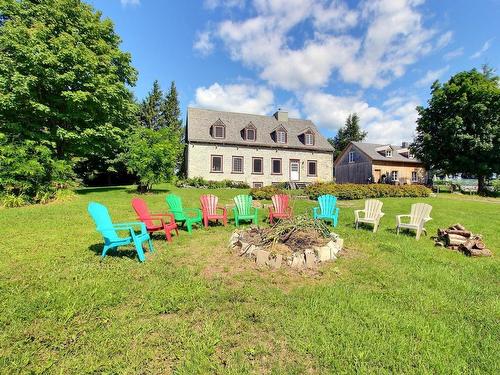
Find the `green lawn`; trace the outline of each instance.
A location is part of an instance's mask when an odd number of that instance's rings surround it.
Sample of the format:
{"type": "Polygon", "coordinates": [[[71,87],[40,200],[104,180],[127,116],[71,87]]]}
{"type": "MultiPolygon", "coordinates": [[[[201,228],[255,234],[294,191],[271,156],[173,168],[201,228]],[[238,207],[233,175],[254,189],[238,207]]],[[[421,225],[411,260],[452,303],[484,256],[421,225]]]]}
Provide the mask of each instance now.
{"type": "MultiPolygon", "coordinates": [[[[481,201],[446,195],[425,199],[384,199],[384,216],[378,233],[353,229],[353,210],[362,207],[363,201],[340,202],[341,210],[338,232],[345,240],[347,255],[336,262],[323,266],[321,276],[309,277],[286,270],[273,271],[259,270],[248,260],[238,258],[225,247],[233,226],[196,229],[191,237],[184,231],[168,245],[160,234],[155,239],[156,252],[140,265],[130,246],[100,261],[101,241],[86,211],[87,202],[94,200],[107,205],[115,221],[135,220],[130,201],[134,194],[133,188],[84,189],[70,202],[0,210],[0,373],[219,373],[457,373],[499,373],[500,295],[500,207],[499,200],[481,201]],[[425,236],[418,242],[410,235],[395,236],[395,214],[409,212],[410,203],[424,201],[433,205],[432,220],[427,226],[429,232],[459,222],[483,236],[496,257],[477,259],[434,247],[432,240],[425,236]]],[[[196,207],[201,189],[178,189],[166,186],[145,198],[154,211],[166,210],[164,197],[170,188],[196,207]]],[[[214,190],[225,204],[240,190],[214,190]]],[[[308,210],[314,202],[296,200],[294,210],[299,213],[308,210]]]]}

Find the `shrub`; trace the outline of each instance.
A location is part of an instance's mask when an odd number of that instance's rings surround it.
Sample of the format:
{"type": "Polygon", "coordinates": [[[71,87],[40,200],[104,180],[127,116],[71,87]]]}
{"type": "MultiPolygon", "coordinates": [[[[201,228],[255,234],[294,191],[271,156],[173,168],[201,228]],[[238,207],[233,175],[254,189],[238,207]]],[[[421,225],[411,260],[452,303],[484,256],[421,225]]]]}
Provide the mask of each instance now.
{"type": "Polygon", "coordinates": [[[247,189],[250,187],[247,183],[240,181],[225,180],[219,181],[206,180],[201,177],[193,177],[195,178],[190,178],[182,180],[178,180],[176,183],[176,187],[187,187],[204,188],[213,189],[228,188],[247,189]]]}
{"type": "Polygon", "coordinates": [[[310,185],[305,188],[304,192],[311,199],[317,199],[320,195],[329,194],[333,195],[340,199],[348,200],[353,199],[378,198],[387,197],[427,197],[431,194],[431,190],[424,186],[420,185],[399,185],[377,184],[346,184],[324,183],[316,183],[310,185]]]}
{"type": "Polygon", "coordinates": [[[269,200],[274,195],[278,194],[282,194],[285,192],[279,186],[269,185],[270,186],[265,186],[261,188],[254,188],[250,190],[250,195],[255,199],[259,200],[264,199],[269,200]]]}

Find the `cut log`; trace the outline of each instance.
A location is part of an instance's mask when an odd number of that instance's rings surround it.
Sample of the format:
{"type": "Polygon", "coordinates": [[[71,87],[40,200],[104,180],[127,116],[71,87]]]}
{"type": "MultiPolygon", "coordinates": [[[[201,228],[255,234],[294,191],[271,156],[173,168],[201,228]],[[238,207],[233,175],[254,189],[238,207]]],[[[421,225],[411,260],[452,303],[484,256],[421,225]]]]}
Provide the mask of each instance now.
{"type": "Polygon", "coordinates": [[[441,241],[436,241],[435,244],[435,246],[440,247],[445,247],[445,244],[441,241]]]}
{"type": "Polygon", "coordinates": [[[465,230],[465,227],[459,223],[456,224],[455,223],[452,227],[448,228],[450,229],[463,230],[461,231],[465,230]]]}
{"type": "Polygon", "coordinates": [[[467,252],[472,249],[475,245],[476,244],[476,240],[472,239],[468,239],[466,242],[460,245],[460,250],[464,252],[467,252]]]}
{"type": "Polygon", "coordinates": [[[468,255],[476,257],[481,257],[492,256],[492,252],[488,249],[485,248],[481,249],[471,249],[468,255]]]}
{"type": "Polygon", "coordinates": [[[443,229],[441,228],[437,230],[437,233],[438,237],[443,237],[445,236],[447,232],[446,233],[446,229],[443,229]]]}
{"type": "Polygon", "coordinates": [[[475,248],[479,249],[481,250],[485,248],[485,243],[481,240],[475,240],[475,248]]]}
{"type": "Polygon", "coordinates": [[[446,233],[449,234],[454,234],[469,238],[470,236],[471,238],[472,234],[470,231],[464,230],[452,229],[454,230],[447,230],[446,233]]]}
{"type": "Polygon", "coordinates": [[[446,241],[448,246],[457,246],[462,244],[466,242],[467,240],[467,238],[466,237],[455,234],[447,234],[446,237],[446,241]]]}

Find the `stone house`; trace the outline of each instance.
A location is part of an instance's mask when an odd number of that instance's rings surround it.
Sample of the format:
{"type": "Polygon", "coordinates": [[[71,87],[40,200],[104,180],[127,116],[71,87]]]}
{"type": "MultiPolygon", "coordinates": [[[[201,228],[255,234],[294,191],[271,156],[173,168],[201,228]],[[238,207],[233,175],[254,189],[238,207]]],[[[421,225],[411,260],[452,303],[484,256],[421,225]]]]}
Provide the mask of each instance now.
{"type": "Polygon", "coordinates": [[[335,161],[334,165],[335,169],[335,178],[337,183],[367,183],[371,177],[375,183],[386,181],[396,184],[404,184],[427,183],[427,172],[422,162],[415,158],[410,152],[408,143],[403,142],[401,146],[376,144],[357,142],[351,142],[342,152],[335,161]]]}
{"type": "Polygon", "coordinates": [[[187,178],[202,177],[207,180],[230,180],[247,182],[252,188],[283,182],[310,183],[318,181],[333,181],[333,148],[319,132],[317,128],[311,121],[289,118],[287,112],[278,110],[273,116],[268,116],[228,112],[194,108],[188,108],[187,115],[185,140],[186,144],[185,158],[187,178]]]}

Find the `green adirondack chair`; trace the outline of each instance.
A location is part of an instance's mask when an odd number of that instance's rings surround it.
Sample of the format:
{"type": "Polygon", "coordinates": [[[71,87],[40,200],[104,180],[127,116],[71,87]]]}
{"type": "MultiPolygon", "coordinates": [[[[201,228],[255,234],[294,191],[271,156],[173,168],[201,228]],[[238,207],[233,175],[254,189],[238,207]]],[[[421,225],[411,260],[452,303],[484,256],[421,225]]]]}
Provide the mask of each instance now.
{"type": "Polygon", "coordinates": [[[233,198],[236,206],[233,209],[234,217],[236,226],[239,227],[239,223],[241,220],[246,221],[250,221],[254,223],[252,224],[257,224],[258,220],[258,208],[252,207],[252,198],[250,195],[246,195],[242,194],[237,196],[233,198]]]}
{"type": "Polygon", "coordinates": [[[178,196],[174,194],[170,194],[166,196],[166,201],[170,209],[169,212],[173,214],[176,222],[180,222],[182,225],[186,225],[188,233],[192,233],[192,225],[198,222],[201,226],[202,218],[202,213],[200,209],[196,208],[183,208],[182,199],[178,196]]]}

